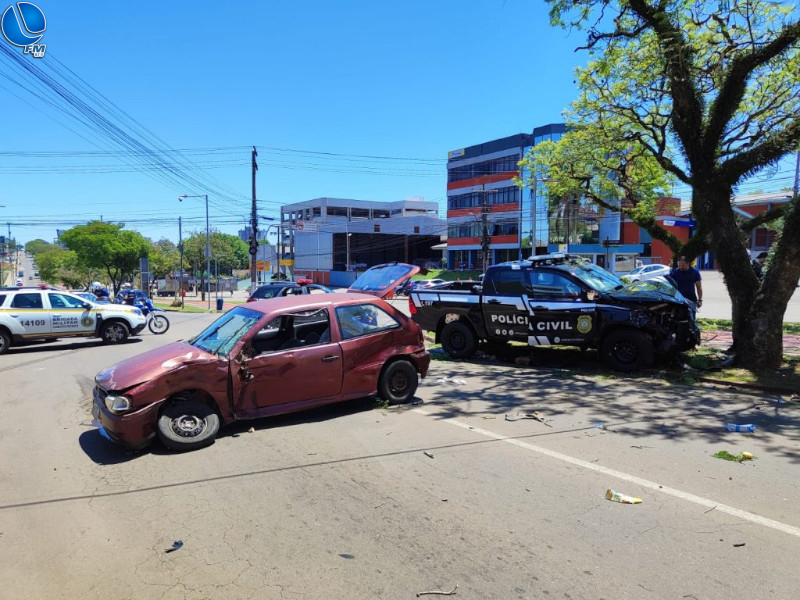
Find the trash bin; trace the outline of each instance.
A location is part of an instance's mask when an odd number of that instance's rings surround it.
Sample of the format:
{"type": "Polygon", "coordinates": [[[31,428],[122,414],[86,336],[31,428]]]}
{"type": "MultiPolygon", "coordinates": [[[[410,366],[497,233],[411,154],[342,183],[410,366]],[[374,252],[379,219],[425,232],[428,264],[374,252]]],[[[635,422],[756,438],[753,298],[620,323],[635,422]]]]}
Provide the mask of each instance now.
{"type": "Polygon", "coordinates": [[[223,297],[222,299],[221,297],[216,299],[216,310],[218,311],[222,311],[223,309],[223,297]]]}

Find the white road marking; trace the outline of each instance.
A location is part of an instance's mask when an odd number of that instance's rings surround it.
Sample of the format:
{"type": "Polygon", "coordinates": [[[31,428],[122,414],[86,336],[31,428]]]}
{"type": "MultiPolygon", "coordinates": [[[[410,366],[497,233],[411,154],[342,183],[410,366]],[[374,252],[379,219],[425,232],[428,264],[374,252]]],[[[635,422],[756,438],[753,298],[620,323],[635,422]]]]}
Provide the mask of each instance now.
{"type": "MultiPolygon", "coordinates": [[[[771,519],[680,490],[661,485],[655,482],[573,457],[526,442],[498,434],[488,430],[466,424],[456,419],[444,419],[443,422],[531,451],[544,455],[557,460],[628,482],[696,504],[700,506],[720,512],[800,538],[800,528],[771,519]]],[[[432,413],[418,408],[413,411],[429,417],[432,413]]]]}

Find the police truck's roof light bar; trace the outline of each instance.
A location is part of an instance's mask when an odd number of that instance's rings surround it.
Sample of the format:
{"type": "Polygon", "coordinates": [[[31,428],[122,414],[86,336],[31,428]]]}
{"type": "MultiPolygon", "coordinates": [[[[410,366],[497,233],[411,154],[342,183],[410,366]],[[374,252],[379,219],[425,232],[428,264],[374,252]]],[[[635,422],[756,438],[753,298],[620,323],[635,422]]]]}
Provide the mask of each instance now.
{"type": "Polygon", "coordinates": [[[551,254],[533,256],[528,259],[528,262],[535,264],[561,264],[571,259],[578,258],[562,253],[553,253],[551,254]]]}

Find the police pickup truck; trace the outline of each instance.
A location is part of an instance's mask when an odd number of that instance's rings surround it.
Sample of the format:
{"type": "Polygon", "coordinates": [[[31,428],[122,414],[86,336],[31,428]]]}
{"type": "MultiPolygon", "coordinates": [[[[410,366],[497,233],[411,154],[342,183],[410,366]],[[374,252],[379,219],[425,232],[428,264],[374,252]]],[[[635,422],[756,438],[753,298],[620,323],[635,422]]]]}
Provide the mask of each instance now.
{"type": "Polygon", "coordinates": [[[472,357],[480,342],[495,344],[512,341],[523,342],[531,346],[572,346],[598,349],[602,360],[615,370],[632,371],[651,365],[656,355],[691,349],[699,343],[699,331],[695,321],[696,307],[666,281],[653,280],[627,285],[606,270],[577,258],[562,254],[550,254],[524,261],[500,264],[489,267],[481,284],[468,291],[440,289],[415,290],[410,293],[409,305],[413,320],[426,330],[433,331],[447,354],[454,358],[472,357]]]}

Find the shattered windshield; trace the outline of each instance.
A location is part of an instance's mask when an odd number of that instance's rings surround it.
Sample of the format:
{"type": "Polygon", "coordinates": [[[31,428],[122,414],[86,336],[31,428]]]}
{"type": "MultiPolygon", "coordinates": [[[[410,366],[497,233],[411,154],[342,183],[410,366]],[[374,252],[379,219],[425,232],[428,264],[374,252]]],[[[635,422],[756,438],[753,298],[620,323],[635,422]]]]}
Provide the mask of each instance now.
{"type": "Polygon", "coordinates": [[[618,277],[606,270],[596,265],[587,263],[572,265],[569,272],[593,289],[602,292],[610,292],[623,287],[623,283],[618,277]]]}
{"type": "Polygon", "coordinates": [[[640,281],[630,285],[625,289],[636,292],[659,292],[673,297],[680,296],[679,291],[667,281],[660,278],[649,279],[651,280],[640,281]]]}
{"type": "Polygon", "coordinates": [[[218,319],[198,335],[189,340],[190,344],[205,351],[223,358],[227,356],[236,343],[265,315],[261,312],[241,307],[236,307],[218,319]]]}

